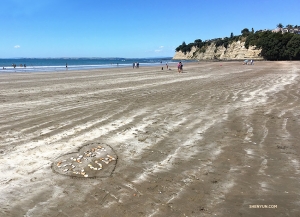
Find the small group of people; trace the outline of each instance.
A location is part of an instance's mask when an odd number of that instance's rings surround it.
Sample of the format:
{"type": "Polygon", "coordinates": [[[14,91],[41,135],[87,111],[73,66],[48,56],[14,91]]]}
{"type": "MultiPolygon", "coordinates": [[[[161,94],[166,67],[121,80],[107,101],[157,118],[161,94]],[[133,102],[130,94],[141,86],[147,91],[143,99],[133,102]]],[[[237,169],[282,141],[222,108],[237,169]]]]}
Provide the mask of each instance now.
{"type": "MultiPolygon", "coordinates": [[[[22,65],[24,64],[20,64],[20,67],[22,67],[26,68],[26,64],[22,65]]],[[[14,69],[15,68],[16,68],[17,65],[13,63],[12,65],[14,69]]],[[[4,67],[3,68],[4,70],[4,67]]]]}
{"type": "Polygon", "coordinates": [[[254,65],[254,61],[251,59],[250,61],[246,59],[245,61],[244,59],[243,65],[254,65]]]}
{"type": "Polygon", "coordinates": [[[133,68],[139,68],[139,64],[140,63],[137,62],[133,63],[133,68]]]}
{"type": "Polygon", "coordinates": [[[182,73],[183,71],[183,66],[182,62],[179,62],[177,66],[178,70],[178,73],[182,73]]]}

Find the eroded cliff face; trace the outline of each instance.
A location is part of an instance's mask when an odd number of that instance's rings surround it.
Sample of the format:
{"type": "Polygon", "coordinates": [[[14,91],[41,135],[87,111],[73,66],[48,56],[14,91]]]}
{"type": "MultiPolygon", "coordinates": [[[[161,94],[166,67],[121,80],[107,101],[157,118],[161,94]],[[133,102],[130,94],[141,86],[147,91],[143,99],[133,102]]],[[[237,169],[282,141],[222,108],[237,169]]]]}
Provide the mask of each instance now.
{"type": "Polygon", "coordinates": [[[238,41],[232,43],[228,45],[227,50],[224,46],[220,46],[216,48],[215,44],[213,43],[209,46],[206,48],[204,53],[195,47],[193,47],[191,51],[185,54],[180,51],[175,53],[173,59],[189,59],[208,60],[212,60],[216,59],[223,60],[233,60],[252,59],[256,60],[260,59],[264,59],[260,56],[261,51],[260,49],[256,49],[256,47],[254,46],[249,46],[249,50],[244,47],[245,42],[238,41]]]}

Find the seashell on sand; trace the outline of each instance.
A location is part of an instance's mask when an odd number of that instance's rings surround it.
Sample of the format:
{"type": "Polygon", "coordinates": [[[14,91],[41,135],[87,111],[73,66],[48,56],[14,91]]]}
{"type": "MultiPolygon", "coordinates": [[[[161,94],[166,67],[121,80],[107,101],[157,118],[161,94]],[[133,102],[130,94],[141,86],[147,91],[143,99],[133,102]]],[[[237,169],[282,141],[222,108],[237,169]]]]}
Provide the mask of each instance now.
{"type": "Polygon", "coordinates": [[[109,164],[110,161],[107,161],[103,160],[101,161],[105,163],[105,164],[109,164]]]}
{"type": "Polygon", "coordinates": [[[108,157],[112,160],[115,160],[115,158],[109,155],[106,156],[108,157]]]}

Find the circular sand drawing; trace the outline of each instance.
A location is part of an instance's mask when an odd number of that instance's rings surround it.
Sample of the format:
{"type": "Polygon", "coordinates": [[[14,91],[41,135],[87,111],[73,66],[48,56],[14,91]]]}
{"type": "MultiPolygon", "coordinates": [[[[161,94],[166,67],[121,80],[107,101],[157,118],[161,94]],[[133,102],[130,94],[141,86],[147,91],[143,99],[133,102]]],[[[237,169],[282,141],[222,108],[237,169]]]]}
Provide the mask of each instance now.
{"type": "Polygon", "coordinates": [[[73,177],[94,178],[101,177],[101,178],[110,176],[114,170],[117,162],[117,157],[115,153],[111,147],[105,144],[101,143],[91,143],[82,147],[78,152],[74,153],[67,154],[60,157],[52,164],[53,171],[63,175],[67,175],[73,177]]]}

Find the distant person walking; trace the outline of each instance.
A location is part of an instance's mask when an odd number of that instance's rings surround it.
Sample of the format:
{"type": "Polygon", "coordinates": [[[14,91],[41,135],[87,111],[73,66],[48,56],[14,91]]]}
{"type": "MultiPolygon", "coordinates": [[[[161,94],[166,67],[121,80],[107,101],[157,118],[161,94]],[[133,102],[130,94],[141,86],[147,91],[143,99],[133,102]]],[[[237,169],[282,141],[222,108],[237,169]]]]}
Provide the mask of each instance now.
{"type": "Polygon", "coordinates": [[[66,70],[68,67],[67,62],[66,64],[66,70]]]}
{"type": "Polygon", "coordinates": [[[135,68],[135,63],[133,63],[133,68],[135,68]]]}
{"type": "Polygon", "coordinates": [[[181,62],[180,68],[180,72],[183,73],[183,64],[181,62]]]}
{"type": "Polygon", "coordinates": [[[139,62],[137,62],[137,68],[139,68],[139,62]]]}

